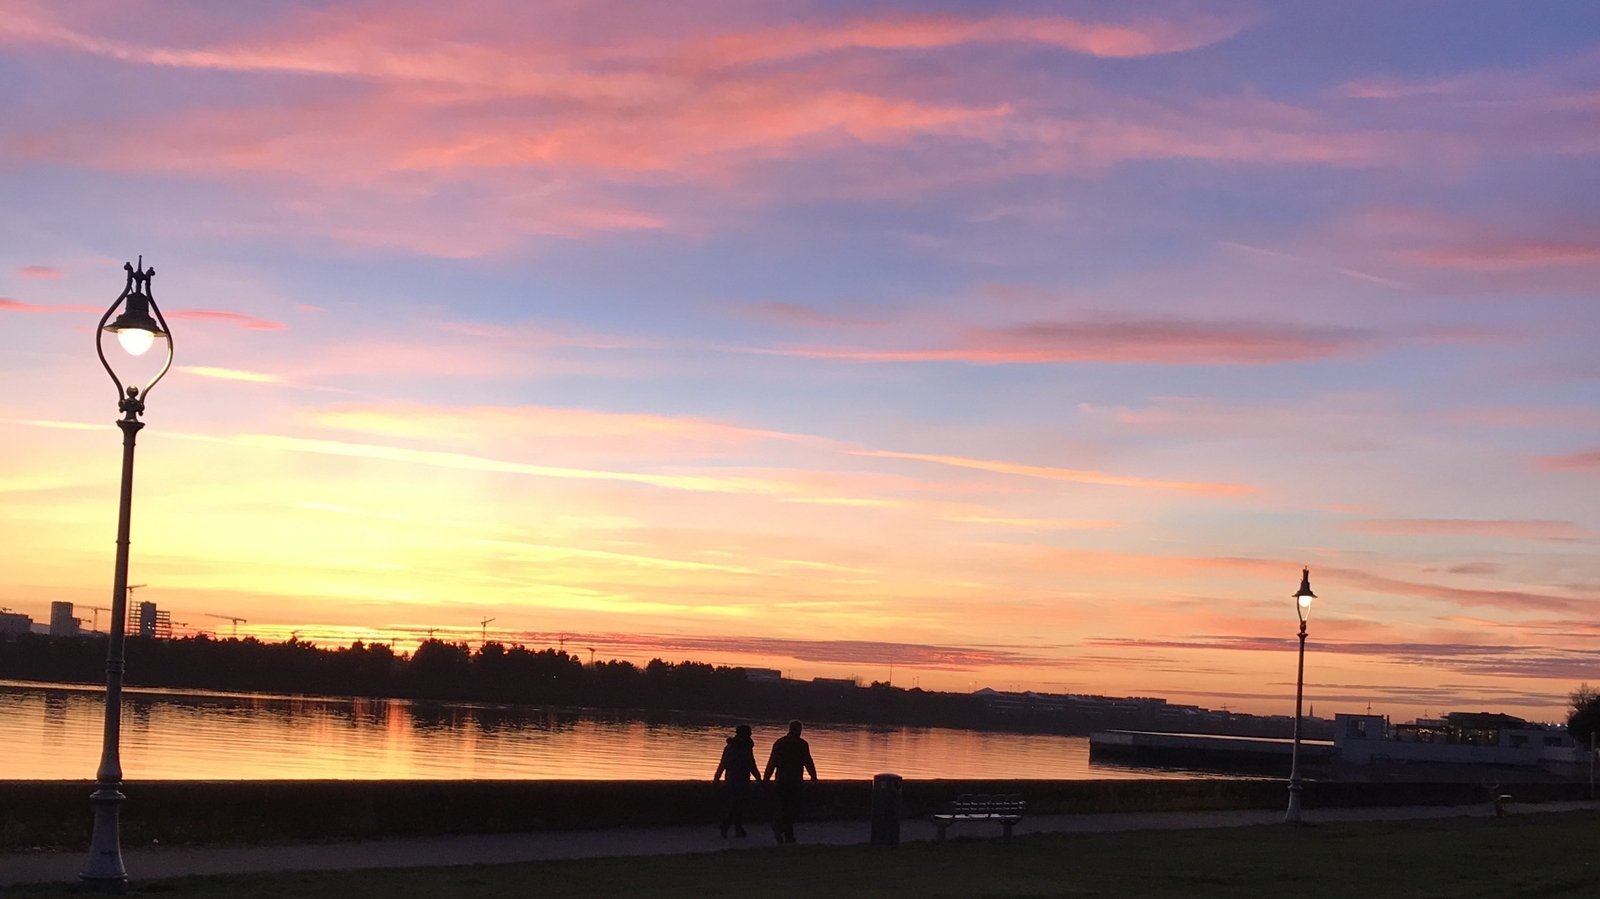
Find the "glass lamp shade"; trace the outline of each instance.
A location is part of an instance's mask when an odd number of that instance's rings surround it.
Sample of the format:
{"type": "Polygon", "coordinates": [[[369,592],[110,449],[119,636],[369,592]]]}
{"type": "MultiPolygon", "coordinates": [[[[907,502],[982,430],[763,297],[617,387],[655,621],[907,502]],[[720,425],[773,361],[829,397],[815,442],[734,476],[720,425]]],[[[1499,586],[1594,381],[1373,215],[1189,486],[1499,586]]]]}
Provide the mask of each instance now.
{"type": "Polygon", "coordinates": [[[1301,584],[1295,595],[1296,603],[1296,610],[1300,620],[1303,624],[1308,620],[1311,603],[1315,596],[1309,583],[1309,569],[1305,567],[1303,571],[1301,584]]]}
{"type": "Polygon", "coordinates": [[[165,336],[166,332],[150,313],[150,298],[142,292],[134,291],[126,294],[126,304],[122,312],[109,324],[105,326],[105,330],[114,333],[124,350],[134,356],[142,355],[153,345],[155,338],[165,336]]]}
{"type": "Polygon", "coordinates": [[[122,348],[129,354],[135,356],[143,355],[153,345],[156,334],[151,331],[137,328],[124,328],[114,332],[122,348]]]}

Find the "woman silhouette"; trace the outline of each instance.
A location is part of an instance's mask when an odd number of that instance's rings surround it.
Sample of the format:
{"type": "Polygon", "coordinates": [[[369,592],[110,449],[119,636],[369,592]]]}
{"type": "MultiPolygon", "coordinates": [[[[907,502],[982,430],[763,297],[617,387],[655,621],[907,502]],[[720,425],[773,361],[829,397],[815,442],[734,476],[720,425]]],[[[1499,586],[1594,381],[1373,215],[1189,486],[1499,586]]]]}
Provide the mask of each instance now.
{"type": "Polygon", "coordinates": [[[728,738],[713,778],[714,782],[727,775],[727,810],[720,827],[721,837],[728,838],[730,826],[738,837],[745,837],[744,811],[750,783],[759,776],[753,750],[754,744],[749,725],[738,725],[733,736],[728,738]]]}

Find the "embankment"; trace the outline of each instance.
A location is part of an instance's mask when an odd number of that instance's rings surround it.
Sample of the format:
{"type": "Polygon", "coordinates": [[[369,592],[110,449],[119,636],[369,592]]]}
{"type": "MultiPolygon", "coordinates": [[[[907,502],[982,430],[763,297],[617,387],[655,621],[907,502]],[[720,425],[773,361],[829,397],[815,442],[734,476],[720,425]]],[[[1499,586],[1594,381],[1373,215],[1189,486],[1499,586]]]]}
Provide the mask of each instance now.
{"type": "MultiPolygon", "coordinates": [[[[217,782],[173,781],[125,783],[121,819],[124,846],[293,842],[470,833],[514,832],[714,823],[721,813],[721,789],[708,782],[654,781],[273,781],[217,782]]],[[[1279,781],[1251,780],[980,781],[930,780],[903,783],[903,815],[916,818],[937,811],[960,793],[1017,793],[1026,799],[1030,814],[1268,808],[1285,804],[1285,785],[1279,781]]],[[[92,816],[88,798],[95,786],[89,781],[0,781],[0,851],[87,847],[92,816]]],[[[1461,805],[1487,802],[1487,790],[1480,783],[1345,783],[1315,781],[1305,784],[1305,808],[1393,805],[1461,805]]],[[[873,785],[864,780],[808,783],[809,818],[868,819],[873,785]]],[[[1513,787],[1517,802],[1588,798],[1588,784],[1532,783],[1513,787]]],[[[766,820],[765,796],[758,795],[752,820],[766,820]]]]}

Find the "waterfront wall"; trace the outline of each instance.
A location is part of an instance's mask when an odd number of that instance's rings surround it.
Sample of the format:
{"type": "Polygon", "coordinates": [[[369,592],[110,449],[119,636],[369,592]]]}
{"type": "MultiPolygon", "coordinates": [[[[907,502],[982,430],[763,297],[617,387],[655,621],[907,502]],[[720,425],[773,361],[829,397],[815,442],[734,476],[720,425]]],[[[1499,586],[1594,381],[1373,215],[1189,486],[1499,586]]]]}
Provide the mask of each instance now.
{"type": "MultiPolygon", "coordinates": [[[[721,813],[721,790],[709,782],[653,781],[284,781],[206,782],[183,781],[127,783],[122,811],[124,846],[253,843],[668,825],[713,825],[721,813]]],[[[905,781],[902,794],[905,817],[921,817],[943,808],[959,793],[1016,793],[1024,796],[1031,814],[1220,809],[1273,808],[1286,804],[1283,782],[1266,780],[1116,781],[925,781],[905,781]]],[[[91,814],[88,798],[95,786],[89,781],[0,781],[0,850],[88,847],[91,814]]],[[[1305,809],[1355,806],[1484,803],[1489,797],[1480,783],[1344,783],[1312,781],[1305,785],[1305,809]]],[[[869,780],[808,783],[809,818],[862,820],[865,828],[872,802],[869,780]]],[[[1587,783],[1528,783],[1514,786],[1517,802],[1590,798],[1587,783]]],[[[767,820],[766,796],[759,799],[752,820],[767,820]]]]}

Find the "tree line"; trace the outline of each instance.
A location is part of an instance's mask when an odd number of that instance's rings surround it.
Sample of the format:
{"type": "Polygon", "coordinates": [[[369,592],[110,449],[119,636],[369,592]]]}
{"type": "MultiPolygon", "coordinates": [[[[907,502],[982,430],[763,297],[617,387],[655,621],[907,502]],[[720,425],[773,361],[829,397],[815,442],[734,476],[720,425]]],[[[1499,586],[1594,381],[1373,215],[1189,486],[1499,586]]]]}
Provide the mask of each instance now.
{"type": "MultiPolygon", "coordinates": [[[[577,656],[556,648],[535,649],[489,641],[474,649],[464,643],[427,639],[410,654],[396,653],[388,644],[358,642],[328,650],[306,641],[264,642],[252,637],[219,639],[201,635],[172,640],[130,636],[125,644],[127,686],[613,709],[680,710],[761,720],[801,719],[848,723],[1084,734],[1104,728],[1171,729],[1144,709],[1100,709],[1087,713],[1048,708],[994,709],[978,695],[898,688],[878,681],[862,688],[836,682],[751,679],[743,668],[653,659],[642,667],[621,659],[584,664],[577,656]]],[[[0,679],[92,684],[105,682],[105,636],[53,637],[36,634],[0,634],[0,679]]],[[[1582,746],[1600,729],[1600,690],[1584,684],[1570,695],[1569,729],[1582,746]]],[[[1208,724],[1213,732],[1285,737],[1284,719],[1234,714],[1208,724]]],[[[1318,728],[1312,738],[1330,738],[1318,728]]]]}
{"type": "MultiPolygon", "coordinates": [[[[274,644],[251,637],[220,639],[199,635],[171,640],[130,636],[126,641],[125,685],[229,691],[621,709],[682,710],[769,720],[790,717],[851,723],[986,728],[998,723],[981,699],[970,695],[903,689],[876,683],[862,689],[846,684],[751,679],[743,668],[655,659],[642,666],[618,659],[585,665],[577,656],[556,648],[536,649],[490,641],[475,649],[466,644],[428,638],[410,654],[396,653],[389,645],[357,641],[345,647],[326,649],[296,638],[274,644]]],[[[32,634],[0,634],[0,678],[92,684],[104,682],[106,642],[104,636],[54,637],[32,634]]]]}
{"type": "MultiPolygon", "coordinates": [[[[486,642],[475,649],[464,643],[427,639],[410,654],[397,653],[387,644],[358,642],[330,649],[293,638],[282,643],[200,635],[177,639],[127,637],[125,685],[261,693],[345,696],[598,709],[686,711],[767,721],[794,718],[852,724],[956,728],[1084,735],[1107,728],[1174,730],[1146,704],[1133,709],[1109,699],[1074,711],[1045,703],[997,706],[974,694],[905,689],[876,681],[870,685],[753,678],[743,668],[653,659],[642,667],[621,659],[587,664],[565,650],[486,642]]],[[[106,639],[103,635],[56,637],[34,634],[0,634],[0,678],[88,684],[104,683],[106,639]]],[[[1218,713],[1207,725],[1212,732],[1288,737],[1287,718],[1218,713]]]]}

